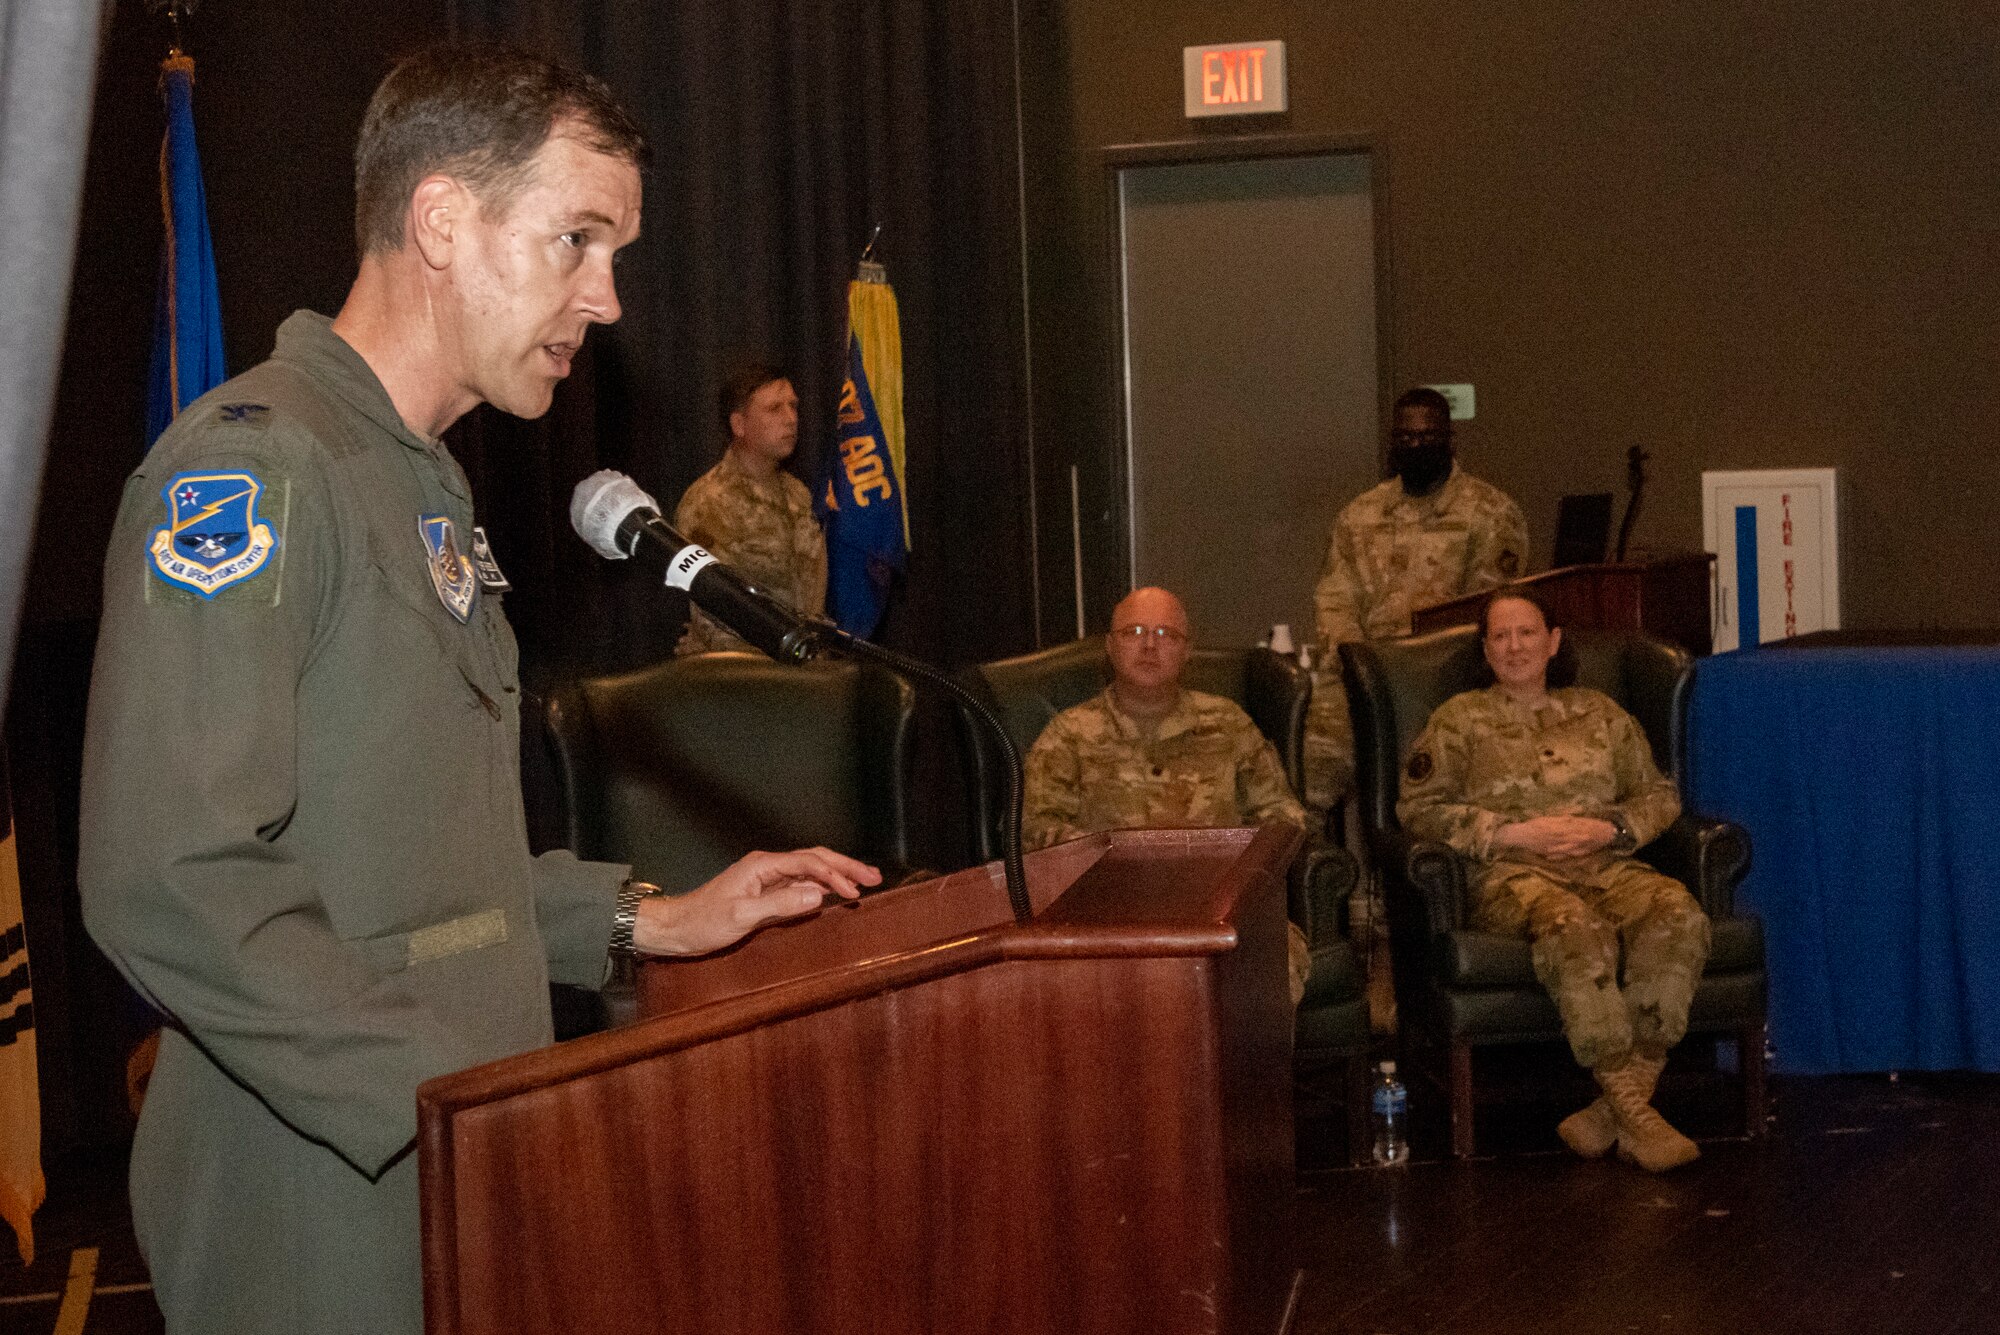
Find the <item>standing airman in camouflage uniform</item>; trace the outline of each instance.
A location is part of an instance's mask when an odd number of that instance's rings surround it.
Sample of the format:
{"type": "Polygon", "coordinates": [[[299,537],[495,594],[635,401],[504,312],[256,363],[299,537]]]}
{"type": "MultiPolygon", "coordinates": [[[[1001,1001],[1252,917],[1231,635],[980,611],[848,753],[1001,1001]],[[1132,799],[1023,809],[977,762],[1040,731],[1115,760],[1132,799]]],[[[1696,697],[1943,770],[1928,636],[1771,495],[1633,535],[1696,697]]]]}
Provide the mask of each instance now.
{"type": "Polygon", "coordinates": [[[1689,1007],[1709,952],[1709,921],[1686,888],[1631,856],[1672,824],[1682,809],[1675,787],[1657,768],[1641,725],[1606,695],[1582,688],[1547,689],[1547,669],[1561,639],[1537,603],[1502,592],[1484,616],[1485,651],[1497,683],[1445,701],[1413,744],[1403,776],[1397,816],[1412,834],[1445,842],[1473,862],[1471,921],[1480,930],[1528,936],[1537,976],[1556,1002],[1575,1058],[1597,1075],[1608,1096],[1562,1123],[1562,1136],[1578,1153],[1597,1158],[1613,1146],[1655,1171],[1692,1159],[1699,1151],[1647,1106],[1666,1053],[1685,1033],[1689,1007]]]}
{"type": "MultiPolygon", "coordinates": [[[[1306,814],[1289,789],[1276,750],[1237,703],[1180,686],[1190,645],[1187,617],[1179,598],[1160,588],[1146,588],[1133,592],[1114,609],[1112,630],[1106,639],[1114,680],[1103,693],[1054,717],[1036,740],[1025,761],[1023,841],[1032,850],[1102,830],[1183,826],[1226,827],[1280,820],[1305,829],[1306,814]]],[[[1294,924],[1290,936],[1293,1001],[1298,1002],[1311,962],[1304,937],[1294,924]]]]}
{"type": "MultiPolygon", "coordinates": [[[[721,391],[721,414],[731,437],[722,459],[688,488],[676,509],[672,523],[687,538],[714,553],[750,581],[802,615],[819,616],[824,612],[827,580],[827,549],[806,486],[779,466],[794,452],[797,435],[797,397],[789,381],[775,367],[753,365],[733,375],[721,391]]],[[[675,648],[677,656],[754,648],[698,609],[692,609],[689,627],[675,648]]]]}
{"type": "Polygon", "coordinates": [[[1331,531],[1327,555],[1315,593],[1319,659],[1309,712],[1306,757],[1307,801],[1326,808],[1345,795],[1353,778],[1354,744],[1336,645],[1409,634],[1415,610],[1515,579],[1525,570],[1528,553],[1527,527],[1519,507],[1505,493],[1455,467],[1448,402],[1434,390],[1414,389],[1401,396],[1395,407],[1388,462],[1397,475],[1368,490],[1343,509],[1331,531]]]}

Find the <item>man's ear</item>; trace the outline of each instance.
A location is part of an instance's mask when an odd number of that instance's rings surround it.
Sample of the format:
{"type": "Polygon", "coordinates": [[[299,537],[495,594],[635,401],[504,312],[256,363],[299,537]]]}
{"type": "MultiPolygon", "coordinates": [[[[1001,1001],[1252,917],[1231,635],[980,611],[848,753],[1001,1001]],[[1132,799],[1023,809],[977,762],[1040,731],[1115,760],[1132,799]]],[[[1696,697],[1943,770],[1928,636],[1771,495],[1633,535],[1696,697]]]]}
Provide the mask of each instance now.
{"type": "Polygon", "coordinates": [[[745,409],[739,409],[731,412],[729,419],[729,425],[733,439],[741,439],[746,435],[747,419],[745,409]]]}
{"type": "Polygon", "coordinates": [[[449,267],[460,226],[476,205],[469,191],[459,182],[449,176],[434,174],[421,180],[413,192],[406,227],[408,237],[428,267],[439,270],[449,267]]]}

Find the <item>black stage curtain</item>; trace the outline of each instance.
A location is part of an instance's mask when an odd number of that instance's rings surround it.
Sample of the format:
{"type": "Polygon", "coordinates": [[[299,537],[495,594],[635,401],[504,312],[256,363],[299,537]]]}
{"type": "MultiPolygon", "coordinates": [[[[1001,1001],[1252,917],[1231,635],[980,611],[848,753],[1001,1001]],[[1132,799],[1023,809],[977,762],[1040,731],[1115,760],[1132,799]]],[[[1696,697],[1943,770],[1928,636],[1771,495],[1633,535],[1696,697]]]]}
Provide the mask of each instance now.
{"type": "Polygon", "coordinates": [[[643,235],[620,264],[621,323],[595,331],[548,419],[528,425],[483,408],[454,431],[453,446],[473,480],[499,558],[517,587],[509,601],[530,678],[630,667],[668,654],[686,609],[638,572],[598,560],[568,532],[565,504],[575,482],[598,466],[629,471],[670,510],[683,489],[719,457],[725,436],[715,406],[720,381],[741,357],[766,356],[789,368],[802,405],[795,470],[811,487],[827,448],[844,365],[845,289],[874,226],[901,306],[913,556],[892,600],[883,639],[947,664],[982,660],[1033,647],[1013,24],[1008,0],[862,0],[831,7],[786,0],[714,0],[700,5],[516,0],[460,0],[450,15],[457,35],[499,37],[572,60],[604,77],[641,118],[657,156],[645,193],[643,235]]]}
{"type": "MultiPolygon", "coordinates": [[[[712,0],[691,4],[356,0],[339,6],[205,5],[187,31],[199,68],[196,109],[232,370],[263,358],[280,319],[299,305],[334,312],[353,275],[350,147],[367,97],[395,57],[441,35],[498,36],[572,59],[603,75],[641,116],[657,148],[641,237],[620,271],[625,320],[594,333],[547,419],[527,425],[482,409],[453,431],[507,575],[530,690],[556,673],[616,670],[668,653],[682,614],[654,584],[591,556],[567,530],[567,499],[575,481],[601,465],[629,470],[668,505],[721,451],[713,402],[722,368],[741,351],[762,350],[790,364],[802,398],[800,476],[814,479],[839,389],[845,285],[874,223],[902,306],[914,554],[886,627],[891,643],[955,666],[1032,647],[1012,12],[1009,0],[861,0],[825,7],[794,0],[712,0]]],[[[36,951],[50,1148],[126,1135],[121,1063],[135,1026],[114,973],[81,932],[74,887],[77,771],[104,547],[123,478],[138,460],[159,234],[157,69],[167,30],[137,4],[112,9],[99,68],[75,280],[7,731],[30,918],[64,928],[63,947],[36,951]]],[[[949,844],[956,780],[934,715],[920,760],[940,839],[949,844]]],[[[536,832],[550,836],[539,718],[524,717],[524,777],[536,832]]]]}

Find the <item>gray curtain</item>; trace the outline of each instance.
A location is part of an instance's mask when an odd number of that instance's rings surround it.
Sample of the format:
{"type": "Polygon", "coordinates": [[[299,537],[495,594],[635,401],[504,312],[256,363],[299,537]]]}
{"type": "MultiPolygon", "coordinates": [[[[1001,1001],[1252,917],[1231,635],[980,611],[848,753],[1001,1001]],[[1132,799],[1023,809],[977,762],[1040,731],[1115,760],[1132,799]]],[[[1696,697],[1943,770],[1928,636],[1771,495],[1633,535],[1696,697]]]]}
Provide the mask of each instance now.
{"type": "Polygon", "coordinates": [[[0,508],[11,522],[0,523],[0,665],[11,664],[43,467],[71,278],[97,56],[106,9],[90,0],[0,0],[0,508]]]}

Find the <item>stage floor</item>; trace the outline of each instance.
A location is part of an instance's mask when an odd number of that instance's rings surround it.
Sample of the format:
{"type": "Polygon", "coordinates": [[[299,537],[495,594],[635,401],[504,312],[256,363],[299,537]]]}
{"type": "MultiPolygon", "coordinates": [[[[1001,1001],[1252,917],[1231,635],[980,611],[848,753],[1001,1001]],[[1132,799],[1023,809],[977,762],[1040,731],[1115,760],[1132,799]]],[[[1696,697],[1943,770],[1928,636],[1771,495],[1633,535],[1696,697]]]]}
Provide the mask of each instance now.
{"type": "MultiPolygon", "coordinates": [[[[1737,1332],[1963,1335],[2000,1330],[2000,1230],[1992,1225],[2000,1188],[2000,1077],[1933,1076],[1775,1078],[1771,1134],[1762,1143],[1705,1138],[1703,1159],[1677,1174],[1656,1178],[1613,1161],[1583,1164],[1557,1149],[1545,1123],[1560,1112],[1539,1104],[1493,1111],[1480,1133],[1492,1156],[1454,1165],[1436,1158],[1443,1141],[1436,1127],[1419,1124],[1416,1163],[1396,1170],[1318,1168],[1345,1152],[1312,1153],[1339,1124],[1301,1123],[1305,1166],[1296,1203],[1298,1262],[1306,1271],[1296,1335],[1733,1335],[1737,1332]]],[[[89,1290],[84,1323],[70,1328],[91,1335],[136,1335],[163,1330],[132,1236],[119,1155],[71,1155],[49,1164],[49,1201],[37,1218],[38,1263],[25,1270],[7,1247],[0,1261],[0,1335],[54,1332],[66,1299],[74,1313],[89,1290]],[[94,1280],[72,1287],[69,1275],[90,1248],[96,1251],[94,1280]]],[[[1726,1131],[1726,1097],[1709,1106],[1682,1100],[1690,1131],[1726,1131]]]]}

